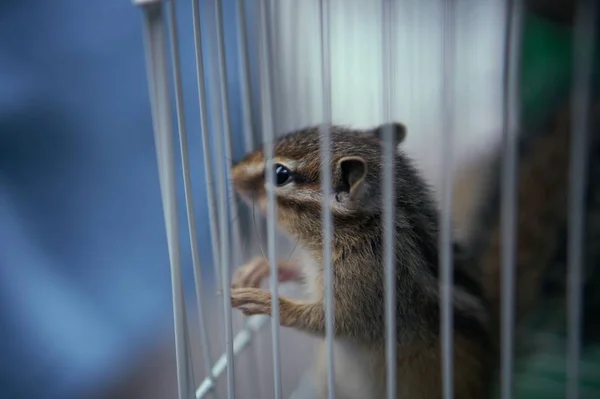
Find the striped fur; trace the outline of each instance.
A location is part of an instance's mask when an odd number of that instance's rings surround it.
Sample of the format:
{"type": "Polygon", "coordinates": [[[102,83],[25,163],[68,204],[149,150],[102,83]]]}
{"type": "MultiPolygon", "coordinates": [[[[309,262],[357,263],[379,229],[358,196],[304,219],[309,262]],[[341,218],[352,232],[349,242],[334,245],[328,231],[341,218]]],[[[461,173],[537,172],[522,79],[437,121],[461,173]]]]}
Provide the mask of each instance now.
{"type": "MultiPolygon", "coordinates": [[[[275,189],[277,205],[277,220],[279,227],[300,243],[314,261],[307,274],[313,280],[312,302],[303,303],[280,297],[280,315],[282,325],[323,336],[325,329],[322,251],[321,208],[325,197],[332,210],[333,224],[333,250],[336,356],[344,359],[338,371],[337,384],[343,398],[383,397],[385,386],[385,351],[383,239],[381,181],[383,166],[380,136],[382,127],[369,131],[356,131],[340,127],[332,127],[331,170],[333,191],[324,197],[321,191],[320,139],[317,127],[291,133],[278,139],[274,147],[276,161],[288,167],[296,177],[294,183],[275,189]],[[341,163],[347,156],[364,161],[364,176],[349,184],[342,171],[341,163]],[[344,389],[352,380],[360,381],[368,392],[344,389]],[[356,375],[358,369],[364,371],[362,376],[356,375]]],[[[438,213],[429,189],[405,155],[399,150],[395,159],[396,215],[395,247],[397,279],[398,398],[441,398],[440,321],[438,279],[438,213]]],[[[455,386],[457,398],[481,398],[486,396],[489,388],[493,358],[493,345],[490,341],[486,306],[478,280],[469,274],[470,257],[459,246],[455,246],[455,287],[453,300],[455,335],[455,386]]],[[[234,185],[243,198],[266,211],[266,196],[264,174],[264,157],[261,150],[248,155],[233,168],[234,185]]],[[[235,288],[232,292],[232,303],[246,314],[270,313],[270,293],[255,288],[235,288]]],[[[397,142],[401,142],[405,134],[403,126],[396,123],[397,142]]]]}

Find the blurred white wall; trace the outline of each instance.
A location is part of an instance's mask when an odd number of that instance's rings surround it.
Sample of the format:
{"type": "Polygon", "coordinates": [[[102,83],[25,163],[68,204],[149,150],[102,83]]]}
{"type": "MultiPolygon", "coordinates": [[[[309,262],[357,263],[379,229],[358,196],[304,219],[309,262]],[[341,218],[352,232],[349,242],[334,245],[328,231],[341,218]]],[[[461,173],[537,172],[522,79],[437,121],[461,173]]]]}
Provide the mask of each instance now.
{"type": "MultiPolygon", "coordinates": [[[[497,144],[500,138],[505,1],[456,0],[456,16],[454,101],[454,160],[455,184],[461,189],[475,185],[480,177],[481,168],[473,166],[497,144]]],[[[393,119],[403,122],[409,129],[404,149],[416,162],[434,188],[440,188],[442,150],[441,137],[447,130],[442,117],[442,75],[443,1],[396,0],[392,21],[394,26],[392,57],[394,81],[390,82],[393,98],[393,119]]],[[[330,0],[330,26],[332,123],[360,127],[369,127],[383,122],[382,59],[382,2],[365,0],[330,0]]],[[[278,33],[280,46],[277,50],[282,89],[283,126],[286,130],[322,122],[320,1],[282,0],[280,4],[278,33]]],[[[461,198],[457,198],[454,212],[457,219],[464,222],[469,206],[460,207],[461,198]]]]}

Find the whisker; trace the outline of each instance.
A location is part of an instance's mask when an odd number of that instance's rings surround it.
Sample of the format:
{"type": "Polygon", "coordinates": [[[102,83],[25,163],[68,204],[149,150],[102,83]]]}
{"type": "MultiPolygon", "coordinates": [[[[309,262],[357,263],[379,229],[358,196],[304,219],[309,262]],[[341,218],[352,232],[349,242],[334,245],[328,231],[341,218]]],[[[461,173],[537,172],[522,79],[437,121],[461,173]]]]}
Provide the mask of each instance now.
{"type": "MultiPolygon", "coordinates": [[[[210,182],[212,183],[206,183],[207,186],[215,187],[216,185],[217,184],[213,181],[210,182]]],[[[230,183],[234,183],[234,179],[232,178],[226,178],[225,180],[230,183]]]]}
{"type": "Polygon", "coordinates": [[[300,240],[296,240],[296,242],[294,246],[287,259],[287,261],[289,261],[294,253],[298,245],[299,241],[300,240]]]}
{"type": "MultiPolygon", "coordinates": [[[[241,247],[242,253],[242,258],[244,258],[247,252],[247,250],[249,242],[248,240],[243,240],[242,238],[241,246],[242,244],[242,249],[241,247]]],[[[239,266],[241,266],[240,264],[239,266]]]]}
{"type": "MultiPolygon", "coordinates": [[[[226,202],[229,203],[231,199],[236,199],[236,207],[238,209],[238,213],[241,208],[240,205],[239,207],[240,201],[237,200],[237,198],[235,198],[236,194],[235,192],[233,193],[227,193],[226,198],[226,202]]],[[[216,213],[210,216],[217,217],[216,213]]]]}

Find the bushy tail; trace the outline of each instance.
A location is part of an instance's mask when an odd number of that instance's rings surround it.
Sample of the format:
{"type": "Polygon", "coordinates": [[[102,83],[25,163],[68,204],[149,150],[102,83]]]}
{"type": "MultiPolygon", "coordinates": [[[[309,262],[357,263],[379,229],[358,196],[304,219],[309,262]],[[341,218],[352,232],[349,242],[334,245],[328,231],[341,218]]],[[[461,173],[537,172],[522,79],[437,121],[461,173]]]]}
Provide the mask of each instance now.
{"type": "MultiPolygon", "coordinates": [[[[541,320],[540,312],[551,303],[564,308],[566,292],[566,271],[569,181],[571,139],[570,102],[566,97],[544,123],[524,128],[518,146],[518,173],[516,211],[516,254],[515,285],[517,326],[523,325],[526,321],[541,320]]],[[[485,295],[491,307],[494,331],[498,333],[501,298],[501,271],[503,251],[501,232],[500,198],[501,194],[500,175],[501,162],[499,153],[486,199],[483,203],[467,241],[467,245],[476,260],[481,277],[485,295]]],[[[600,153],[600,102],[596,101],[592,110],[588,150],[586,210],[585,253],[585,285],[598,284],[596,265],[600,262],[600,153]]],[[[600,288],[596,285],[585,290],[587,311],[598,302],[593,297],[600,288]]],[[[560,313],[555,306],[551,318],[555,320],[560,313]]],[[[564,316],[561,323],[564,329],[564,316]]]]}

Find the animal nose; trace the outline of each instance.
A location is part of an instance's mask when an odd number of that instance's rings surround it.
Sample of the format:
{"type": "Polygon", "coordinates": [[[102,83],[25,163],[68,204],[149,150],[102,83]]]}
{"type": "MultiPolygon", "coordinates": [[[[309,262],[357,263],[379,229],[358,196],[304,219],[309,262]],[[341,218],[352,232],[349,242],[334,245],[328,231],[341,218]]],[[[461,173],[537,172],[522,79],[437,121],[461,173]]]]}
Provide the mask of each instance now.
{"type": "Polygon", "coordinates": [[[242,177],[242,172],[240,166],[235,165],[231,170],[232,179],[235,185],[242,177]]]}

